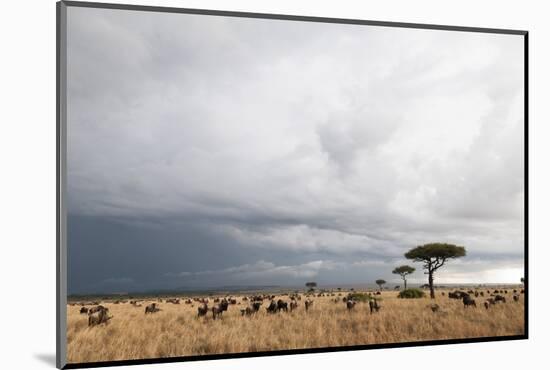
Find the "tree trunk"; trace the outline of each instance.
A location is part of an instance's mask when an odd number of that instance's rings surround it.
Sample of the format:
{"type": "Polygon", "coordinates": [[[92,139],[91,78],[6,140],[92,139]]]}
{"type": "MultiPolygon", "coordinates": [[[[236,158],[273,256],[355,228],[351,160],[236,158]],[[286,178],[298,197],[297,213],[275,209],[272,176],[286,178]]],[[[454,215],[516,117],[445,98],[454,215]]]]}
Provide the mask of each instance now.
{"type": "Polygon", "coordinates": [[[404,290],[407,290],[407,282],[406,278],[403,278],[404,282],[404,290]]]}
{"type": "Polygon", "coordinates": [[[429,270],[429,282],[428,280],[430,291],[430,295],[431,299],[435,299],[435,294],[433,284],[433,270],[429,270]]]}

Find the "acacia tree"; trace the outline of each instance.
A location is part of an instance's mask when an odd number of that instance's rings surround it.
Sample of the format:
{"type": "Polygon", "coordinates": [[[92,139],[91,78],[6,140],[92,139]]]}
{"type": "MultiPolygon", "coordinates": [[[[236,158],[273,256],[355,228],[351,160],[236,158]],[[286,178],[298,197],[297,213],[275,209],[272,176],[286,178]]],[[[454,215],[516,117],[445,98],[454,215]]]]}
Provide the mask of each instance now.
{"type": "Polygon", "coordinates": [[[433,300],[435,296],[433,284],[435,271],[444,265],[448,260],[466,256],[466,251],[464,247],[445,243],[429,243],[412,249],[405,253],[405,257],[414,261],[415,262],[422,262],[425,272],[428,276],[428,283],[430,290],[430,295],[433,300]]]}
{"type": "Polygon", "coordinates": [[[310,291],[314,291],[315,287],[317,287],[317,283],[315,282],[306,282],[305,286],[309,288],[310,291]]]}
{"type": "Polygon", "coordinates": [[[380,290],[382,290],[383,285],[386,284],[386,281],[382,279],[379,279],[375,281],[378,286],[379,284],[380,290]]]}
{"type": "Polygon", "coordinates": [[[404,288],[406,291],[407,287],[407,278],[406,280],[407,275],[412,274],[416,269],[413,267],[407,265],[403,265],[394,269],[392,272],[394,274],[400,275],[404,282],[404,288]]]}

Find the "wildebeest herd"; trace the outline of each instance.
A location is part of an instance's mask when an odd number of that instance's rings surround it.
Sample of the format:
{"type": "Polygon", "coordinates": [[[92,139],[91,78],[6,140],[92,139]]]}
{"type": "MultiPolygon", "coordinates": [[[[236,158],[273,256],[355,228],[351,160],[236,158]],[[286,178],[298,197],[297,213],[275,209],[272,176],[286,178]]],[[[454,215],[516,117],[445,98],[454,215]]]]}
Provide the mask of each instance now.
{"type": "MultiPolygon", "coordinates": [[[[312,308],[316,297],[336,297],[330,300],[336,304],[342,302],[346,310],[351,313],[361,301],[356,299],[358,292],[349,293],[347,294],[330,292],[328,293],[303,293],[283,294],[287,300],[272,294],[259,294],[241,297],[240,301],[236,298],[231,296],[219,297],[192,297],[183,299],[177,298],[157,298],[157,302],[146,305],[144,311],[145,315],[154,314],[161,311],[159,303],[180,305],[180,301],[193,307],[198,304],[196,309],[197,317],[207,317],[210,313],[213,320],[221,319],[231,305],[247,305],[239,309],[241,316],[246,317],[253,316],[258,313],[263,305],[267,314],[272,314],[293,312],[300,309],[300,301],[306,313],[312,308]]],[[[487,290],[467,290],[469,291],[457,290],[447,292],[448,299],[462,300],[464,308],[471,307],[477,307],[476,299],[482,299],[484,309],[488,309],[493,305],[506,303],[506,296],[509,292],[503,289],[487,290]]],[[[88,315],[88,326],[90,327],[108,323],[114,317],[109,314],[109,309],[95,300],[94,302],[80,303],[80,314],[88,315]]],[[[376,292],[358,293],[367,298],[369,313],[374,314],[382,309],[381,298],[375,298],[382,293],[376,290],[376,292]]],[[[513,302],[518,302],[523,291],[514,289],[511,293],[513,302]]],[[[428,306],[433,312],[440,312],[440,305],[433,303],[428,306]]],[[[143,307],[139,300],[130,300],[129,304],[135,307],[143,307]]],[[[124,300],[114,300],[113,304],[123,304],[129,302],[124,300]]],[[[445,292],[441,292],[444,297],[445,292]]]]}
{"type": "MultiPolygon", "coordinates": [[[[463,300],[462,301],[465,308],[469,306],[477,307],[476,301],[474,297],[478,297],[485,298],[485,292],[487,295],[487,297],[483,303],[484,309],[489,309],[493,305],[500,303],[506,303],[506,299],[505,294],[508,294],[508,290],[503,290],[496,289],[492,292],[489,290],[485,291],[473,290],[469,290],[466,292],[458,290],[452,292],[448,292],[448,297],[451,299],[463,300]]],[[[515,289],[512,292],[512,298],[514,302],[518,302],[520,298],[520,294],[525,294],[523,289],[519,291],[515,289]]]]}

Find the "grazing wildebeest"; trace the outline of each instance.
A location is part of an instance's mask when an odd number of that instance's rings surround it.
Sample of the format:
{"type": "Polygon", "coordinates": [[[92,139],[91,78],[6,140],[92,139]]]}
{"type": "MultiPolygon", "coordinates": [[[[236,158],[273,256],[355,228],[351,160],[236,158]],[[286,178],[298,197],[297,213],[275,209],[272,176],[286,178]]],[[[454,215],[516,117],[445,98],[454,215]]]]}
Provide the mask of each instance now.
{"type": "Polygon", "coordinates": [[[166,303],[179,304],[180,304],[180,299],[174,298],[172,299],[168,299],[167,298],[166,303]]]}
{"type": "Polygon", "coordinates": [[[467,295],[462,298],[465,309],[468,306],[472,306],[476,307],[476,303],[475,300],[468,295],[467,295]]]}
{"type": "Polygon", "coordinates": [[[440,310],[440,309],[439,305],[435,304],[433,304],[429,305],[429,306],[432,311],[432,312],[436,312],[440,310]]]}
{"type": "Polygon", "coordinates": [[[104,323],[106,324],[113,316],[108,316],[108,308],[104,308],[89,314],[88,321],[88,326],[93,326],[98,325],[104,323]]]}
{"type": "Polygon", "coordinates": [[[496,295],[494,298],[495,303],[496,302],[499,302],[506,303],[506,300],[504,296],[500,295],[496,295]]]}
{"type": "Polygon", "coordinates": [[[445,292],[441,292],[442,296],[446,295],[445,294],[445,292]]]}
{"type": "Polygon", "coordinates": [[[382,292],[378,291],[374,294],[379,295],[381,295],[381,293],[382,292]]]}
{"type": "Polygon", "coordinates": [[[262,303],[260,302],[253,302],[252,304],[244,309],[240,309],[241,315],[250,315],[254,314],[259,311],[260,306],[261,308],[262,303]]]}
{"type": "Polygon", "coordinates": [[[108,308],[105,307],[101,305],[96,305],[98,306],[93,307],[88,310],[88,314],[93,314],[97,312],[104,311],[108,311],[108,308]]]}
{"type": "Polygon", "coordinates": [[[267,307],[266,308],[267,313],[273,313],[277,312],[278,307],[276,302],[273,300],[271,300],[270,305],[267,307]]]}
{"type": "Polygon", "coordinates": [[[484,297],[484,292],[482,291],[479,293],[481,297],[484,297]]]}
{"type": "Polygon", "coordinates": [[[213,307],[212,309],[213,319],[216,319],[216,317],[221,316],[225,310],[226,312],[230,303],[224,298],[218,305],[213,307]]]}
{"type": "Polygon", "coordinates": [[[373,299],[369,301],[369,306],[371,315],[374,311],[378,312],[381,307],[378,302],[377,300],[373,299]]]}
{"type": "Polygon", "coordinates": [[[82,314],[87,314],[88,312],[88,308],[84,307],[81,307],[80,312],[82,314]]]}
{"type": "Polygon", "coordinates": [[[291,301],[290,304],[290,311],[292,312],[293,310],[298,308],[298,303],[295,301],[291,301]]]}
{"type": "Polygon", "coordinates": [[[468,293],[461,291],[456,291],[452,292],[449,292],[448,294],[449,298],[454,299],[463,299],[465,296],[469,296],[468,293]]]}
{"type": "Polygon", "coordinates": [[[313,302],[315,301],[308,299],[304,301],[305,305],[305,307],[306,313],[309,309],[309,308],[313,306],[313,302]]]}
{"type": "Polygon", "coordinates": [[[479,292],[477,291],[476,290],[474,294],[476,298],[477,297],[479,296],[479,292]]]}
{"type": "Polygon", "coordinates": [[[277,307],[278,311],[283,310],[283,311],[288,312],[288,303],[280,299],[277,302],[277,307]]]}
{"type": "Polygon", "coordinates": [[[230,299],[229,303],[233,305],[236,304],[237,304],[237,300],[235,299],[230,299]]]}
{"type": "Polygon", "coordinates": [[[522,294],[524,294],[524,289],[523,289],[519,292],[522,294]]]}
{"type": "Polygon", "coordinates": [[[516,302],[520,301],[519,300],[519,295],[515,294],[513,296],[513,300],[516,302]]]}
{"type": "Polygon", "coordinates": [[[156,303],[151,303],[145,307],[145,314],[150,313],[152,313],[151,314],[159,311],[161,310],[157,307],[156,303]]]}
{"type": "Polygon", "coordinates": [[[484,302],[484,307],[487,309],[489,309],[490,303],[487,301],[484,302]]]}
{"type": "Polygon", "coordinates": [[[204,316],[206,315],[208,311],[208,307],[207,303],[203,303],[203,304],[202,308],[200,305],[198,308],[198,317],[204,316]]]}
{"type": "Polygon", "coordinates": [[[355,307],[356,303],[355,301],[351,300],[347,300],[346,305],[346,306],[349,311],[353,309],[355,307]]]}

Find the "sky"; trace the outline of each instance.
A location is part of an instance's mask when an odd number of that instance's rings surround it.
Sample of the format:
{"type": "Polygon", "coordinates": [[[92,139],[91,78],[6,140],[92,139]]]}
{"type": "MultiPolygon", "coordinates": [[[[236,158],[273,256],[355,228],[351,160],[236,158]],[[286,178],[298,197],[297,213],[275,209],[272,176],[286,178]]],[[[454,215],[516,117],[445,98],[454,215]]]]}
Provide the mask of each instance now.
{"type": "Polygon", "coordinates": [[[523,36],[512,35],[146,12],[68,7],[67,100],[68,293],[124,292],[166,289],[269,285],[302,286],[309,280],[322,285],[368,284],[379,278],[399,286],[400,278],[390,272],[403,263],[418,268],[408,281],[419,284],[427,282],[421,264],[404,259],[405,251],[429,242],[445,242],[465,246],[468,256],[450,262],[435,273],[436,283],[520,283],[524,258],[524,155],[523,36]]]}

